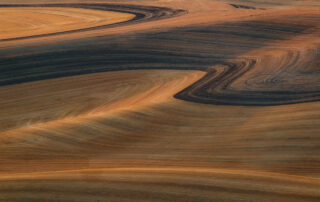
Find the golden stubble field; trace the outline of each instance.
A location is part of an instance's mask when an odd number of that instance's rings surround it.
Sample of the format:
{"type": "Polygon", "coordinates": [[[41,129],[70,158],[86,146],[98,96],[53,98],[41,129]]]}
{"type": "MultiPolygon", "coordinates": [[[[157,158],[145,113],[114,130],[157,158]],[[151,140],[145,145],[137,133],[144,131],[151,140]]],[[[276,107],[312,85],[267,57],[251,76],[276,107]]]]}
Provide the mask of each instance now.
{"type": "Polygon", "coordinates": [[[318,1],[208,1],[169,0],[98,1],[31,1],[27,3],[20,1],[1,1],[0,12],[0,95],[0,201],[320,201],[320,195],[320,65],[319,39],[320,9],[318,1]]]}

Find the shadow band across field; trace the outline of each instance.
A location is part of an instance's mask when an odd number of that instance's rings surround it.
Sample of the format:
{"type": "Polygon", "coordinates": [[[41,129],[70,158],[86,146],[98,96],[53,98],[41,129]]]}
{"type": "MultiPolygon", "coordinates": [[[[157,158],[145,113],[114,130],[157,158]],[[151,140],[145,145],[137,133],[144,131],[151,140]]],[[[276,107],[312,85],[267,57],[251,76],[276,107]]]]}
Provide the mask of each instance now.
{"type": "MultiPolygon", "coordinates": [[[[127,34],[94,38],[46,45],[36,45],[31,48],[16,48],[0,52],[1,56],[0,61],[0,85],[4,86],[46,79],[110,71],[150,69],[200,70],[209,72],[204,78],[176,95],[176,98],[200,103],[215,104],[258,106],[287,104],[316,101],[320,100],[319,62],[320,58],[318,45],[314,44],[313,48],[306,50],[300,47],[291,49],[283,47],[281,43],[291,40],[297,37],[314,33],[319,28],[320,15],[306,14],[297,16],[271,17],[260,20],[235,22],[179,28],[135,34],[127,34]],[[268,54],[255,55],[248,58],[250,51],[267,48],[280,52],[279,57],[268,54]]],[[[175,16],[186,11],[165,8],[118,5],[90,4],[73,4],[70,6],[112,10],[137,13],[142,13],[139,18],[143,21],[175,16]]],[[[50,6],[64,6],[61,4],[53,4],[50,6]]]]}

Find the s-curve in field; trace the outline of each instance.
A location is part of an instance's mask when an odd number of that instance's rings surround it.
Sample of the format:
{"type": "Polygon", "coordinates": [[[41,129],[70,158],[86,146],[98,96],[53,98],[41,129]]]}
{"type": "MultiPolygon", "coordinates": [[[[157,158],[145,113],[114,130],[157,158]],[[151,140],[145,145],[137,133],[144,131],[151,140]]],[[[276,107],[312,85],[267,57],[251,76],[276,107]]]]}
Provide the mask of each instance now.
{"type": "Polygon", "coordinates": [[[171,201],[286,201],[293,202],[320,201],[320,2],[316,0],[301,1],[293,0],[196,0],[102,0],[98,1],[80,0],[0,0],[0,201],[171,201]]]}

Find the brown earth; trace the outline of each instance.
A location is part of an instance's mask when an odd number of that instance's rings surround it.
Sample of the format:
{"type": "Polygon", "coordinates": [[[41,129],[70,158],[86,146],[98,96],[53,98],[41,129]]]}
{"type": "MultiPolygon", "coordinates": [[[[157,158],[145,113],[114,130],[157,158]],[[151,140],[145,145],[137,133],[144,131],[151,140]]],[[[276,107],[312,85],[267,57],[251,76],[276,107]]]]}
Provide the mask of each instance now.
{"type": "Polygon", "coordinates": [[[287,1],[259,0],[251,1],[175,0],[89,1],[28,1],[29,6],[12,7],[26,2],[20,0],[10,1],[0,0],[0,4],[12,4],[10,7],[0,7],[0,39],[0,85],[0,201],[320,201],[320,111],[319,30],[320,8],[317,1],[287,1]],[[114,10],[101,10],[101,4],[112,4],[114,10]],[[69,2],[71,6],[55,6],[51,3],[65,4],[69,2]],[[35,7],[48,2],[51,6],[35,7]],[[133,20],[140,12],[141,18],[133,20]]]}

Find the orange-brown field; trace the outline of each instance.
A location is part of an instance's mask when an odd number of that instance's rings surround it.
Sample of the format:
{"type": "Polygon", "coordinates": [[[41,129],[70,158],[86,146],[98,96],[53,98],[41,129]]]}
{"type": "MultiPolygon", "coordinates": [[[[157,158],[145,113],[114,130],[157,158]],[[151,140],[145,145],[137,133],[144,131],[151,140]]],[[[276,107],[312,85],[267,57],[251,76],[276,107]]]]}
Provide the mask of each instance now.
{"type": "Polygon", "coordinates": [[[210,201],[320,201],[320,2],[316,0],[233,0],[67,0],[0,0],[0,201],[210,201]]]}

